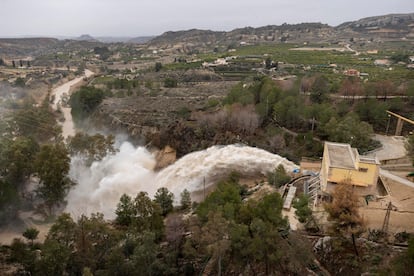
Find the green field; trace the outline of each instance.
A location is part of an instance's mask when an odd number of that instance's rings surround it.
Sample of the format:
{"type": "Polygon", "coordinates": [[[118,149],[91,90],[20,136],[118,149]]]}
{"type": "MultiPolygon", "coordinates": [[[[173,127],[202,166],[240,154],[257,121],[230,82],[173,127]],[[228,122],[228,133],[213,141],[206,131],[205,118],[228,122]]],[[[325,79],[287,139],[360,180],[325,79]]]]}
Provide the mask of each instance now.
{"type": "Polygon", "coordinates": [[[296,44],[268,44],[241,46],[230,52],[216,52],[210,51],[191,56],[191,59],[201,61],[163,64],[163,70],[184,70],[200,68],[203,62],[212,62],[219,58],[223,58],[232,56],[237,57],[229,61],[229,65],[216,67],[214,70],[223,76],[241,78],[254,75],[257,73],[251,69],[255,68],[263,68],[263,63],[266,59],[270,58],[274,63],[278,62],[282,64],[278,72],[282,74],[308,75],[317,74],[324,74],[331,80],[335,79],[338,80],[346,78],[343,72],[349,69],[355,69],[364,74],[363,78],[370,81],[385,80],[390,80],[395,83],[399,84],[414,78],[414,70],[407,68],[405,64],[393,64],[390,66],[378,66],[374,65],[375,60],[380,59],[389,59],[394,55],[400,54],[413,55],[414,46],[408,42],[388,42],[381,44],[370,44],[364,47],[360,45],[351,46],[352,49],[357,49],[358,55],[350,51],[340,51],[341,45],[331,45],[325,44],[309,45],[305,46],[296,44]],[[375,54],[368,54],[366,51],[374,49],[379,51],[375,54]]]}
{"type": "MultiPolygon", "coordinates": [[[[269,57],[275,62],[281,62],[294,65],[299,69],[302,67],[310,67],[309,73],[319,73],[336,75],[341,76],[343,71],[352,68],[369,75],[365,78],[372,80],[377,80],[388,79],[396,82],[413,78],[413,70],[406,68],[406,65],[394,64],[389,67],[385,66],[378,66],[374,65],[374,60],[388,58],[392,55],[398,53],[407,53],[407,49],[414,48],[411,44],[401,42],[397,43],[388,42],[383,48],[379,49],[378,54],[366,54],[360,49],[361,53],[357,56],[352,52],[343,52],[335,50],[316,51],[314,50],[291,50],[299,46],[294,44],[253,45],[237,48],[235,52],[220,55],[221,57],[230,56],[236,56],[240,57],[232,62],[236,64],[244,62],[248,59],[252,59],[256,62],[261,60],[257,58],[261,56],[263,61],[269,57]],[[336,64],[336,69],[328,67],[331,64],[336,64]]],[[[325,47],[340,48],[340,46],[317,45],[317,47],[325,47]]],[[[209,60],[213,59],[213,55],[208,55],[209,60]]],[[[204,55],[199,58],[208,56],[204,55]]],[[[218,53],[215,57],[219,57],[218,53]]]]}

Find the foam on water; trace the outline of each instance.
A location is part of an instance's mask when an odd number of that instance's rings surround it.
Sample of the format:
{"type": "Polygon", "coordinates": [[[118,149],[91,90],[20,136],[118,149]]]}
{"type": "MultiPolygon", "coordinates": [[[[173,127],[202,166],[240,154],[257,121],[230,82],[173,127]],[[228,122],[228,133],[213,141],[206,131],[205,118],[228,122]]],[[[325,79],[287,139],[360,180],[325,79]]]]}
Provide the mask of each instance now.
{"type": "Polygon", "coordinates": [[[187,155],[178,160],[172,165],[159,172],[156,176],[156,182],[159,187],[166,187],[177,196],[185,189],[191,192],[201,191],[204,187],[204,183],[208,187],[227,176],[233,171],[237,171],[244,175],[251,175],[264,174],[275,169],[278,165],[282,164],[288,172],[298,167],[293,163],[284,158],[261,149],[246,146],[236,145],[229,145],[227,146],[214,146],[202,151],[194,152],[187,155]]]}
{"type": "Polygon", "coordinates": [[[78,184],[70,192],[67,198],[68,203],[66,211],[77,217],[82,214],[90,215],[95,212],[102,212],[107,219],[113,219],[115,215],[114,211],[121,195],[125,193],[133,197],[140,191],[145,191],[152,197],[159,187],[167,187],[175,196],[178,203],[180,194],[185,188],[194,194],[198,191],[208,188],[218,180],[223,178],[233,171],[237,171],[244,175],[250,175],[265,174],[282,164],[288,172],[298,167],[295,164],[284,158],[261,149],[240,145],[214,146],[205,150],[191,153],[183,157],[168,167],[157,173],[153,171],[156,162],[152,154],[142,147],[135,147],[125,141],[121,146],[118,153],[106,157],[102,160],[93,163],[91,167],[85,167],[79,158],[73,158],[70,175],[78,184]]]}

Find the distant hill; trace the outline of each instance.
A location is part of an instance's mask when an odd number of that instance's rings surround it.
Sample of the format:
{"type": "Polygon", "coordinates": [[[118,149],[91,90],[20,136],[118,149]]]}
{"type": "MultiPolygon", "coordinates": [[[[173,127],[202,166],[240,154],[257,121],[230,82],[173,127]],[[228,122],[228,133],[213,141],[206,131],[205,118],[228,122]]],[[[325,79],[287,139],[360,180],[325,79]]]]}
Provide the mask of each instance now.
{"type": "Polygon", "coordinates": [[[231,48],[243,45],[262,43],[296,43],[300,44],[307,43],[332,43],[358,41],[362,43],[374,41],[379,42],[390,40],[395,41],[401,40],[414,42],[414,13],[406,14],[393,14],[363,18],[355,21],[343,23],[335,27],[320,23],[310,23],[271,25],[256,28],[250,27],[239,28],[228,32],[194,29],[179,31],[169,31],[155,37],[147,36],[134,38],[130,37],[95,37],[85,34],[77,38],[63,37],[59,40],[55,38],[0,38],[0,55],[16,57],[30,55],[37,55],[50,53],[61,47],[76,50],[88,49],[108,43],[131,43],[146,44],[151,47],[169,48],[175,51],[188,53],[200,50],[202,48],[231,48]]]}
{"type": "Polygon", "coordinates": [[[391,14],[387,15],[364,18],[356,21],[348,22],[342,24],[336,27],[336,31],[340,33],[343,32],[353,32],[362,36],[370,36],[375,35],[384,38],[395,38],[399,39],[406,38],[414,38],[414,12],[409,14],[391,14]]]}
{"type": "Polygon", "coordinates": [[[55,53],[59,49],[63,49],[82,50],[89,49],[94,47],[103,45],[103,43],[96,40],[82,40],[66,39],[60,40],[56,38],[34,38],[0,38],[0,56],[4,55],[5,56],[16,58],[21,57],[42,55],[51,53],[55,53]]]}
{"type": "Polygon", "coordinates": [[[150,44],[165,44],[172,43],[174,44],[179,42],[196,43],[213,43],[225,37],[226,32],[220,32],[208,30],[190,29],[192,30],[178,31],[170,31],[166,32],[161,35],[156,37],[149,41],[150,44]]]}
{"type": "Polygon", "coordinates": [[[143,44],[154,38],[154,36],[130,37],[132,36],[101,36],[93,37],[89,35],[83,35],[77,38],[70,38],[72,39],[82,41],[96,42],[109,43],[130,43],[143,44]]]}
{"type": "Polygon", "coordinates": [[[98,36],[100,37],[95,37],[95,39],[101,42],[106,43],[124,43],[129,41],[132,37],[124,37],[106,36],[98,36]]]}
{"type": "Polygon", "coordinates": [[[87,34],[84,34],[79,37],[75,38],[72,39],[74,40],[83,41],[94,42],[98,42],[98,40],[91,36],[87,34]]]}
{"type": "Polygon", "coordinates": [[[131,38],[127,41],[124,41],[130,43],[142,44],[146,43],[155,37],[153,36],[142,36],[140,37],[131,38]]]}
{"type": "Polygon", "coordinates": [[[410,13],[408,14],[392,14],[380,16],[369,17],[361,19],[354,21],[344,23],[336,27],[336,29],[341,30],[346,28],[350,28],[357,31],[371,31],[372,29],[383,28],[387,28],[399,30],[406,30],[414,28],[414,13],[410,13]]]}
{"type": "Polygon", "coordinates": [[[47,49],[53,48],[59,44],[59,40],[55,38],[45,38],[42,37],[38,38],[0,38],[0,55],[13,56],[20,56],[29,54],[35,52],[41,52],[47,49]]]}
{"type": "Polygon", "coordinates": [[[185,31],[167,32],[149,41],[149,45],[159,46],[163,44],[173,44],[182,43],[209,46],[207,45],[223,44],[231,46],[231,45],[255,43],[270,41],[276,42],[295,41],[306,41],[327,36],[334,32],[333,28],[325,24],[317,23],[303,23],[299,24],[284,24],[279,26],[275,25],[271,25],[257,28],[249,27],[236,29],[229,32],[220,32],[208,30],[201,30],[193,29],[185,31]]]}
{"type": "Polygon", "coordinates": [[[335,27],[320,23],[308,23],[292,24],[272,25],[255,28],[251,27],[240,28],[227,32],[193,29],[184,31],[168,32],[154,38],[147,43],[153,46],[170,46],[184,43],[187,45],[205,46],[218,44],[223,45],[251,44],[263,42],[281,42],[302,43],[307,42],[311,43],[330,42],[335,42],[339,40],[355,38],[369,39],[375,36],[376,39],[414,39],[414,13],[407,14],[394,14],[364,18],[356,21],[347,22],[335,27]]]}

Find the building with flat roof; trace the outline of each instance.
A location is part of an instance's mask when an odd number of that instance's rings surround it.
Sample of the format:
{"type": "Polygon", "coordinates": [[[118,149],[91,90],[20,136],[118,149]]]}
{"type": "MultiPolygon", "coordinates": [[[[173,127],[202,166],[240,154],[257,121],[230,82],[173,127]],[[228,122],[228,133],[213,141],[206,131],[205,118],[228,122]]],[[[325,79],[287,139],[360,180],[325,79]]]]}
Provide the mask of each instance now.
{"type": "Polygon", "coordinates": [[[325,142],[321,169],[320,174],[320,185],[321,191],[330,194],[338,183],[346,182],[355,186],[358,193],[362,195],[373,195],[377,193],[377,186],[379,175],[379,161],[375,158],[361,157],[356,148],[352,148],[349,144],[328,142],[325,142]]]}
{"type": "Polygon", "coordinates": [[[344,75],[349,76],[359,77],[360,76],[360,72],[358,70],[354,69],[349,69],[344,71],[344,75]]]}

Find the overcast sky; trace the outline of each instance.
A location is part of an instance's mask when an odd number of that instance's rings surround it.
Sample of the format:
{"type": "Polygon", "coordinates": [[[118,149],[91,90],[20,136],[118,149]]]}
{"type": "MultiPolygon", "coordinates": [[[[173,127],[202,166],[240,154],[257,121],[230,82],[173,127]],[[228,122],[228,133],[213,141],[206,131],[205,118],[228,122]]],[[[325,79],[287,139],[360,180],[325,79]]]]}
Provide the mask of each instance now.
{"type": "Polygon", "coordinates": [[[158,35],[166,31],[184,30],[193,28],[217,30],[231,30],[235,28],[250,26],[279,25],[284,23],[321,22],[334,26],[347,21],[356,20],[364,17],[394,13],[407,13],[414,12],[414,0],[230,0],[81,0],[0,0],[0,37],[33,35],[44,36],[78,36],[82,34],[89,34],[93,36],[131,36],[158,35]]]}

